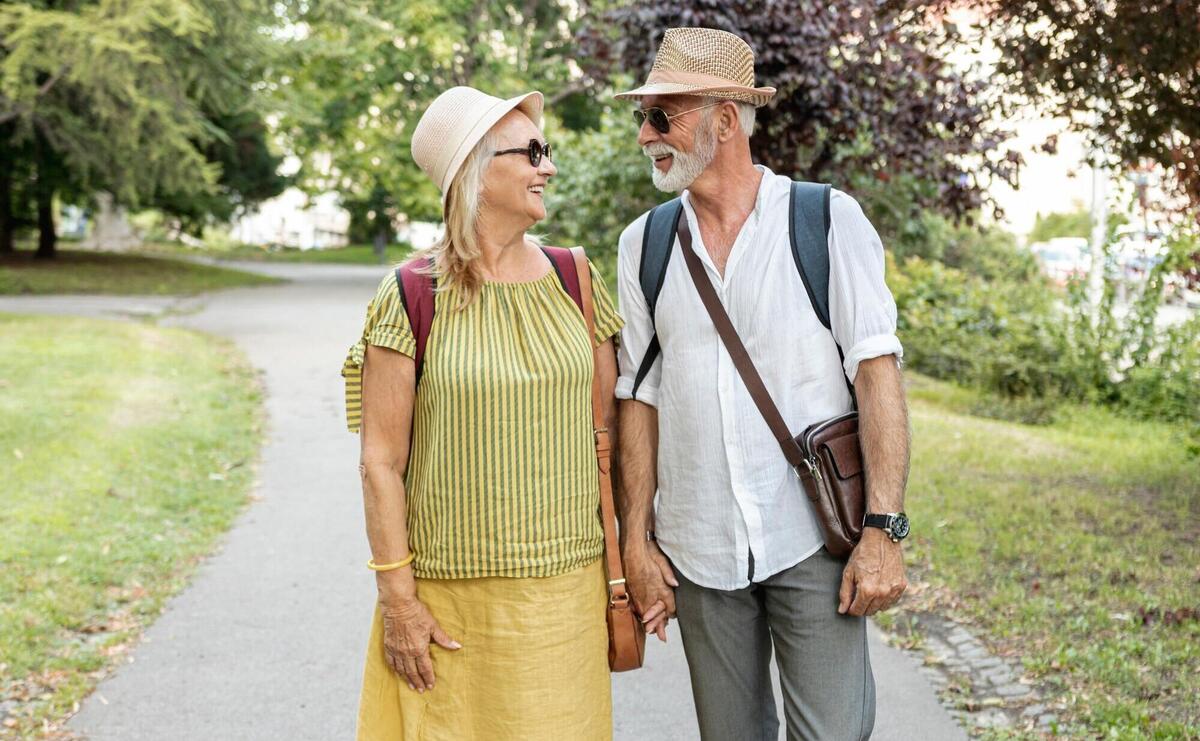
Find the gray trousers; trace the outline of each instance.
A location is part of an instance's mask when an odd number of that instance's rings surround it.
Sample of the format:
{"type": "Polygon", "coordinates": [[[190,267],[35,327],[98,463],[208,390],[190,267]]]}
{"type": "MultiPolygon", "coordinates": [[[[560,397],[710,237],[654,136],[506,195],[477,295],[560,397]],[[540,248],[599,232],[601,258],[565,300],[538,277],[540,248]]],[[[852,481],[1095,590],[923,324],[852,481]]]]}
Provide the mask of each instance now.
{"type": "Polygon", "coordinates": [[[729,591],[700,587],[679,574],[676,595],[677,614],[688,664],[701,736],[704,741],[778,741],[779,726],[770,678],[772,644],[777,654],[789,741],[846,741],[869,738],[875,723],[875,687],[868,654],[865,619],[837,614],[838,592],[844,564],[822,549],[795,566],[742,589],[729,591]]]}

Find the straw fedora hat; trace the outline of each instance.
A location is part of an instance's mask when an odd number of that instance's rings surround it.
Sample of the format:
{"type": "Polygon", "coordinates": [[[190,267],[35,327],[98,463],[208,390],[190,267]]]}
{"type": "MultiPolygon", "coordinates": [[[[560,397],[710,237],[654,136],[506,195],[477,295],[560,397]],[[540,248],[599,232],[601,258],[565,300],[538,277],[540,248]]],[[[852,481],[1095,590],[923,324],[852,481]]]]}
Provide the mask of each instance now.
{"type": "Polygon", "coordinates": [[[444,199],[451,182],[474,147],[501,118],[513,109],[522,110],[536,125],[541,126],[544,101],[542,94],[536,91],[507,99],[497,98],[470,87],[458,86],[443,92],[428,107],[414,129],[411,141],[412,156],[418,165],[439,188],[444,199]]]}
{"type": "Polygon", "coordinates": [[[751,103],[756,107],[764,106],[777,91],[772,87],[755,87],[754,54],[747,42],[734,34],[710,28],[687,27],[667,29],[664,36],[645,84],[639,88],[614,95],[618,99],[634,99],[651,95],[683,94],[712,96],[751,103]]]}

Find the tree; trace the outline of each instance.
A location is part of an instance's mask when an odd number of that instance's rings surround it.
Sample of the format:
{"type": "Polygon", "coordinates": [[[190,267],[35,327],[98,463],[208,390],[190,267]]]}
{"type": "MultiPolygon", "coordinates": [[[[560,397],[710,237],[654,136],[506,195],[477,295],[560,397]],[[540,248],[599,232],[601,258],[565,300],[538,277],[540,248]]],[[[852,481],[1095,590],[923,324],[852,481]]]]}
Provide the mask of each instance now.
{"type": "Polygon", "coordinates": [[[439,193],[410,158],[411,133],[425,108],[438,94],[455,85],[472,85],[497,96],[511,96],[534,88],[543,91],[552,106],[586,116],[586,105],[578,101],[583,91],[572,59],[575,55],[571,26],[576,16],[575,4],[564,0],[530,0],[521,3],[492,0],[384,0],[364,5],[318,1],[288,5],[289,17],[297,39],[290,45],[290,57],[271,81],[290,101],[282,123],[293,149],[304,161],[300,182],[311,192],[337,191],[352,216],[352,233],[384,244],[393,238],[392,225],[401,218],[436,220],[440,218],[439,193]]]}
{"type": "Polygon", "coordinates": [[[994,42],[1001,53],[996,69],[997,81],[1041,110],[1069,120],[1071,128],[1084,133],[1108,156],[1110,165],[1138,166],[1149,160],[1161,166],[1182,202],[1200,220],[1200,4],[1197,0],[1007,0],[900,0],[925,13],[939,14],[948,6],[969,7],[977,12],[976,30],[994,42]]]}
{"type": "Polygon", "coordinates": [[[1006,136],[993,124],[994,90],[983,80],[971,78],[946,62],[959,37],[952,26],[928,22],[918,13],[877,0],[835,0],[830,4],[796,0],[750,0],[735,5],[715,0],[666,1],[639,0],[606,12],[580,34],[587,73],[603,82],[616,70],[632,70],[645,77],[664,29],[675,26],[705,26],[737,33],[755,50],[757,83],[778,88],[775,98],[759,112],[759,125],[751,144],[755,159],[780,173],[839,184],[876,182],[882,188],[902,188],[906,195],[905,220],[928,208],[960,218],[990,203],[986,188],[993,177],[1013,182],[1020,159],[1015,153],[999,151],[1006,136]]]}
{"type": "MultiPolygon", "coordinates": [[[[269,53],[270,41],[260,31],[271,19],[258,3],[242,0],[101,0],[90,3],[6,3],[0,6],[0,123],[7,135],[0,149],[13,163],[27,162],[40,235],[38,256],[52,257],[56,243],[52,207],[55,194],[82,196],[104,189],[129,206],[145,205],[158,197],[178,201],[217,194],[223,168],[204,151],[210,144],[233,139],[220,125],[221,118],[251,109],[258,96],[252,84],[269,53]]],[[[11,203],[0,206],[0,213],[13,210],[11,203]]]]}
{"type": "Polygon", "coordinates": [[[290,179],[278,173],[282,158],[273,152],[268,140],[269,133],[261,115],[254,111],[246,110],[231,114],[205,114],[218,133],[208,142],[195,144],[209,163],[219,166],[219,177],[213,189],[206,193],[157,192],[147,199],[146,204],[177,218],[185,230],[198,234],[210,220],[224,222],[257,203],[280,194],[289,185],[290,179]]]}

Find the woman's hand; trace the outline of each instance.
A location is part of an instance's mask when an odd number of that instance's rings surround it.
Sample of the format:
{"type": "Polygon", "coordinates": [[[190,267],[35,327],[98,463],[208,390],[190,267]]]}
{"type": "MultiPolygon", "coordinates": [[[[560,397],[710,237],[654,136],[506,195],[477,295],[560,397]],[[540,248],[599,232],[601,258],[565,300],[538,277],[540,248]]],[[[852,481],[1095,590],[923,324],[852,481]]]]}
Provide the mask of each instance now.
{"type": "Polygon", "coordinates": [[[410,688],[422,693],[434,687],[434,674],[430,651],[431,640],[447,650],[457,650],[462,646],[445,633],[424,604],[414,597],[401,600],[391,600],[380,603],[383,625],[383,642],[386,659],[393,670],[406,678],[410,688]]]}

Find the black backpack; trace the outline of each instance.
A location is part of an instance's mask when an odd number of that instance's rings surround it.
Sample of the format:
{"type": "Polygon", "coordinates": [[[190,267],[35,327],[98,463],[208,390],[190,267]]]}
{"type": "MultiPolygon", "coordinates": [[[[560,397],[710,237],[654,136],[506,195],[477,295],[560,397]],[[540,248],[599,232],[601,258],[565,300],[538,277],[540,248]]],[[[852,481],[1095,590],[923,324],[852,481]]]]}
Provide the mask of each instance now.
{"type": "MultiPolygon", "coordinates": [[[[792,182],[790,195],[789,234],[793,258],[814,310],[823,326],[830,330],[829,305],[829,272],[828,232],[830,225],[830,185],[806,182],[792,182]]],[[[654,208],[649,213],[645,224],[639,273],[639,281],[653,324],[657,299],[661,290],[674,245],[677,225],[682,213],[682,200],[677,197],[654,208]]],[[[656,331],[637,370],[632,393],[633,399],[661,350],[656,331]]],[[[853,387],[846,381],[853,397],[853,387]]],[[[839,344],[839,357],[844,358],[839,344]]]]}

